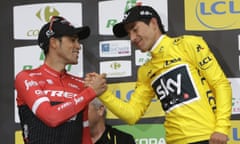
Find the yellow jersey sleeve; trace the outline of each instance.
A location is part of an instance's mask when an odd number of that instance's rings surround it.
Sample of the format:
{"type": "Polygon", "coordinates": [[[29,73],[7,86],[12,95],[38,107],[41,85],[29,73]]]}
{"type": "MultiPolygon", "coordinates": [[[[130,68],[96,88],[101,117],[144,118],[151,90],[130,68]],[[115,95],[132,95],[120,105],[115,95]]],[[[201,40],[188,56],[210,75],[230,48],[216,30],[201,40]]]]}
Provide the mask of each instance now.
{"type": "Polygon", "coordinates": [[[136,87],[132,95],[131,96],[130,100],[126,102],[116,97],[112,92],[108,90],[100,96],[99,97],[99,98],[109,110],[113,113],[118,117],[124,121],[129,124],[134,124],[143,116],[147,109],[151,101],[154,97],[155,96],[153,91],[149,84],[145,84],[141,82],[137,82],[136,85],[136,87]]]}

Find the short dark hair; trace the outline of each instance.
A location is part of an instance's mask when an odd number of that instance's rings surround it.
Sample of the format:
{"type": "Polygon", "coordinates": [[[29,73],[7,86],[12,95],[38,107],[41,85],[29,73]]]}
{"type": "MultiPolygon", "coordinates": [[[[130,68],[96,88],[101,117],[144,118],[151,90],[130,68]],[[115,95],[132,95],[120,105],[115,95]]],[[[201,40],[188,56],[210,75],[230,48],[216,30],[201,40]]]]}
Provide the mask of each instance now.
{"type": "MultiPolygon", "coordinates": [[[[161,20],[160,23],[157,18],[157,20],[158,26],[162,34],[165,34],[166,32],[162,23],[161,24],[161,20]]],[[[143,19],[140,21],[142,21],[146,24],[149,25],[151,19],[143,19]]]]}
{"type": "Polygon", "coordinates": [[[128,35],[128,34],[125,29],[125,24],[132,23],[130,22],[140,21],[149,20],[147,24],[149,24],[149,22],[152,18],[156,18],[158,23],[159,28],[160,30],[163,34],[166,33],[160,17],[158,13],[152,7],[148,6],[140,6],[138,5],[133,7],[124,13],[124,17],[122,21],[118,23],[113,26],[113,32],[116,37],[123,37],[128,35]]]}

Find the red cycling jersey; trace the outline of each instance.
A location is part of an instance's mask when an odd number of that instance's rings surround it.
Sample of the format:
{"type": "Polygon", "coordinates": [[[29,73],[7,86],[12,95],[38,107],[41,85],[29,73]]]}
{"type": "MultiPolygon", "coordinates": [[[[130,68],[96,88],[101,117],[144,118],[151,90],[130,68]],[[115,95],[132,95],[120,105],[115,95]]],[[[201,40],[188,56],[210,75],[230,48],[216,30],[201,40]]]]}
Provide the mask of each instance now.
{"type": "Polygon", "coordinates": [[[25,143],[34,144],[70,144],[80,144],[82,143],[87,144],[91,143],[91,141],[88,129],[88,121],[87,116],[88,104],[96,95],[95,91],[91,88],[86,88],[81,78],[71,75],[66,72],[61,73],[54,70],[49,67],[45,64],[36,69],[30,70],[24,70],[17,75],[15,82],[15,86],[17,93],[17,103],[19,110],[19,114],[22,128],[23,132],[23,136],[25,143]],[[85,136],[83,140],[81,136],[85,136]]]}

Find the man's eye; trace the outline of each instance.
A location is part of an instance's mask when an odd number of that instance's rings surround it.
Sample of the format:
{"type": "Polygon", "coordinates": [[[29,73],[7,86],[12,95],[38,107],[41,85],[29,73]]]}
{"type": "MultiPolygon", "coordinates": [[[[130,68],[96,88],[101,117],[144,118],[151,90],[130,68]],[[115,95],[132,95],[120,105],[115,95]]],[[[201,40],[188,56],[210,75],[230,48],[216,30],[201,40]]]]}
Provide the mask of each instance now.
{"type": "Polygon", "coordinates": [[[79,42],[78,38],[71,38],[71,41],[74,42],[79,42]]]}
{"type": "Polygon", "coordinates": [[[137,32],[138,29],[135,27],[133,29],[134,32],[137,32]]]}

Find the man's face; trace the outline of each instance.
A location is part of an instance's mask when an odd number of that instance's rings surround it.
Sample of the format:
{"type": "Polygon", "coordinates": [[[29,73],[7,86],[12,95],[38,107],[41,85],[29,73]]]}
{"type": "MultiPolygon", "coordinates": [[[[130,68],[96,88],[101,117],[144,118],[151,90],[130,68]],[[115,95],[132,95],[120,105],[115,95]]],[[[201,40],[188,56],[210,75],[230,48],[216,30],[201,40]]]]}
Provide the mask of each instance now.
{"type": "Polygon", "coordinates": [[[156,41],[159,37],[159,31],[160,33],[157,23],[156,24],[155,19],[152,18],[149,23],[150,24],[146,24],[146,23],[142,21],[138,21],[126,24],[125,27],[125,28],[128,33],[128,35],[132,43],[135,47],[143,52],[150,51],[150,50],[156,41]]]}
{"type": "Polygon", "coordinates": [[[77,36],[64,36],[60,38],[54,38],[59,40],[56,43],[57,47],[56,52],[57,52],[57,56],[59,59],[59,61],[65,64],[76,64],[78,63],[78,59],[79,55],[80,45],[79,40],[77,36]]]}
{"type": "Polygon", "coordinates": [[[92,103],[89,103],[88,114],[89,125],[90,127],[94,127],[97,123],[102,122],[102,121],[104,118],[104,107],[103,105],[97,106],[92,103]]]}

